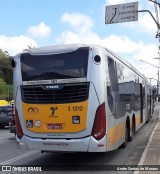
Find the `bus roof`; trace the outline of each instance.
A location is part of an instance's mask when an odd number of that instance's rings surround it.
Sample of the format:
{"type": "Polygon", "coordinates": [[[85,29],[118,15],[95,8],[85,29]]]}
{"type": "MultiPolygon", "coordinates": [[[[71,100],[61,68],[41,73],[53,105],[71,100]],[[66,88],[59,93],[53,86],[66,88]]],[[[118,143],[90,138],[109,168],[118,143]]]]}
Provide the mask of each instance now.
{"type": "Polygon", "coordinates": [[[88,44],[77,43],[73,44],[68,44],[54,45],[42,47],[34,48],[26,50],[20,54],[27,53],[28,53],[32,55],[49,55],[54,53],[54,54],[70,52],[74,51],[81,47],[100,47],[104,48],[112,55],[117,59],[122,62],[127,66],[134,71],[140,76],[147,81],[147,80],[143,74],[141,73],[125,59],[122,58],[117,55],[109,49],[104,47],[104,46],[93,44],[88,44]]]}
{"type": "Polygon", "coordinates": [[[43,47],[41,47],[30,49],[24,52],[26,53],[26,52],[31,54],[34,55],[53,54],[54,51],[54,55],[55,54],[61,53],[66,52],[64,53],[74,51],[81,47],[86,47],[90,45],[80,44],[63,44],[61,45],[55,45],[43,47]]]}

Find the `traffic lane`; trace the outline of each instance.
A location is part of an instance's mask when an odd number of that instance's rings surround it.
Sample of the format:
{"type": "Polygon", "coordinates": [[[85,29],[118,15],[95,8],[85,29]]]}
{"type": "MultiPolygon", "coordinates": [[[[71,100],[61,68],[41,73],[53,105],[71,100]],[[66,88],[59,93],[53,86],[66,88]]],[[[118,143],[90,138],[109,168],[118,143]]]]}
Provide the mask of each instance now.
{"type": "Polygon", "coordinates": [[[28,153],[29,154],[30,154],[33,152],[29,150],[19,150],[17,147],[16,139],[15,136],[11,135],[13,136],[7,137],[0,138],[0,165],[6,165],[12,163],[12,162],[20,160],[22,157],[26,157],[28,153]]]}
{"type": "Polygon", "coordinates": [[[0,146],[2,144],[6,144],[11,142],[14,141],[15,143],[15,136],[5,136],[7,137],[0,138],[0,146]]]}
{"type": "Polygon", "coordinates": [[[15,135],[9,132],[9,127],[5,127],[4,129],[0,129],[0,144],[5,143],[7,143],[9,139],[15,139],[15,135]]]}
{"type": "Polygon", "coordinates": [[[6,137],[11,137],[15,135],[9,132],[9,127],[7,125],[6,127],[2,129],[1,127],[0,130],[0,139],[6,137]]]}
{"type": "MultiPolygon", "coordinates": [[[[50,167],[50,166],[54,165],[55,166],[60,165],[58,169],[56,170],[63,170],[63,165],[75,165],[79,167],[76,169],[81,171],[78,171],[80,172],[76,171],[76,173],[81,173],[86,171],[82,171],[82,165],[94,165],[92,166],[101,165],[137,165],[142,154],[146,146],[152,131],[158,120],[156,117],[152,117],[152,118],[149,123],[146,124],[136,133],[132,142],[127,144],[127,147],[124,149],[118,149],[114,151],[102,154],[100,153],[61,153],[63,154],[56,153],[58,154],[52,153],[46,153],[42,154],[39,152],[34,153],[22,158],[18,159],[14,161],[10,159],[10,163],[7,164],[18,165],[23,165],[27,166],[30,165],[34,166],[39,165],[41,166],[46,165],[46,168],[47,166],[49,171],[50,167]]],[[[64,173],[64,171],[52,171],[52,173],[64,173]]],[[[107,173],[126,173],[121,171],[113,172],[109,172],[107,171],[107,173]]],[[[133,173],[132,171],[128,172],[129,171],[125,172],[128,174],[133,173]]],[[[106,172],[106,171],[102,171],[100,173],[106,172]]],[[[88,174],[91,171],[87,171],[88,174]]],[[[25,152],[27,151],[23,151],[23,153],[25,152]]],[[[23,150],[18,150],[21,151],[23,150]]],[[[67,172],[66,170],[65,173],[67,172]]]]}
{"type": "Polygon", "coordinates": [[[25,161],[21,161],[21,164],[31,165],[35,164],[36,165],[44,165],[42,164],[51,165],[58,165],[63,164],[61,165],[68,164],[73,164],[78,165],[76,164],[82,165],[86,164],[91,165],[89,164],[100,165],[124,165],[122,164],[128,165],[133,164],[131,165],[137,164],[137,161],[142,153],[148,141],[153,129],[158,121],[158,117],[152,117],[149,123],[146,123],[135,135],[133,141],[128,143],[126,148],[122,149],[122,148],[117,149],[117,150],[105,153],[40,153],[40,152],[33,155],[32,159],[28,158],[25,158],[25,161]],[[68,159],[70,160],[65,160],[68,159]]]}

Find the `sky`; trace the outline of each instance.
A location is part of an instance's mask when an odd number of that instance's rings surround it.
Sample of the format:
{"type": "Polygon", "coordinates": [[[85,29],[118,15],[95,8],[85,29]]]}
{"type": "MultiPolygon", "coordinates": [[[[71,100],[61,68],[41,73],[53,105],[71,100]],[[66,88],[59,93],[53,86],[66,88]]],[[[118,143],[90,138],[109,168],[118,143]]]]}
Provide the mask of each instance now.
{"type": "MultiPolygon", "coordinates": [[[[154,85],[157,84],[159,65],[160,67],[160,60],[154,58],[159,58],[159,47],[160,43],[158,39],[155,37],[157,32],[157,26],[149,13],[145,12],[138,12],[138,21],[112,24],[105,24],[105,10],[106,6],[125,3],[134,2],[133,0],[22,0],[1,0],[0,11],[0,49],[4,51],[8,51],[9,55],[13,56],[29,47],[27,46],[38,47],[58,44],[81,43],[101,45],[112,50],[114,52],[121,57],[125,59],[138,69],[143,74],[148,78],[152,78],[150,82],[154,85]],[[146,62],[139,61],[141,60],[146,62]]],[[[156,19],[154,4],[148,0],[138,0],[138,10],[149,10],[156,19]]]]}

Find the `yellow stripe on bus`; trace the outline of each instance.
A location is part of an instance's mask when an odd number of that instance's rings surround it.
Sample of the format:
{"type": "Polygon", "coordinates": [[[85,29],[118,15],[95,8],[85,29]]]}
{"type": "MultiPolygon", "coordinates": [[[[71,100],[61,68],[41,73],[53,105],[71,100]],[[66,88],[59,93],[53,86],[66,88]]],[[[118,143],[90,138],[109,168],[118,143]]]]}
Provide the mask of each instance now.
{"type": "Polygon", "coordinates": [[[140,123],[140,115],[137,115],[136,118],[136,127],[140,125],[141,121],[140,123]]]}
{"type": "Polygon", "coordinates": [[[109,148],[110,148],[123,138],[125,134],[125,122],[122,122],[120,123],[116,126],[113,127],[109,129],[108,133],[109,143],[109,148]]]}

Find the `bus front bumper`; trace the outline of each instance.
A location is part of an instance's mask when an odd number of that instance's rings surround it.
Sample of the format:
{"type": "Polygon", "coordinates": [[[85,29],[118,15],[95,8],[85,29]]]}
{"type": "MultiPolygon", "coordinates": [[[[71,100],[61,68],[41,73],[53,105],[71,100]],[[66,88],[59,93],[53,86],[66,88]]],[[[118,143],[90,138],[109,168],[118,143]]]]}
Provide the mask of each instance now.
{"type": "Polygon", "coordinates": [[[106,152],[107,150],[107,135],[105,135],[102,139],[98,141],[96,140],[91,136],[79,139],[68,139],[70,140],[64,139],[50,139],[32,138],[24,135],[21,139],[18,139],[16,135],[16,138],[18,146],[19,149],[23,149],[36,150],[44,152],[50,151],[57,152],[106,152]]]}

